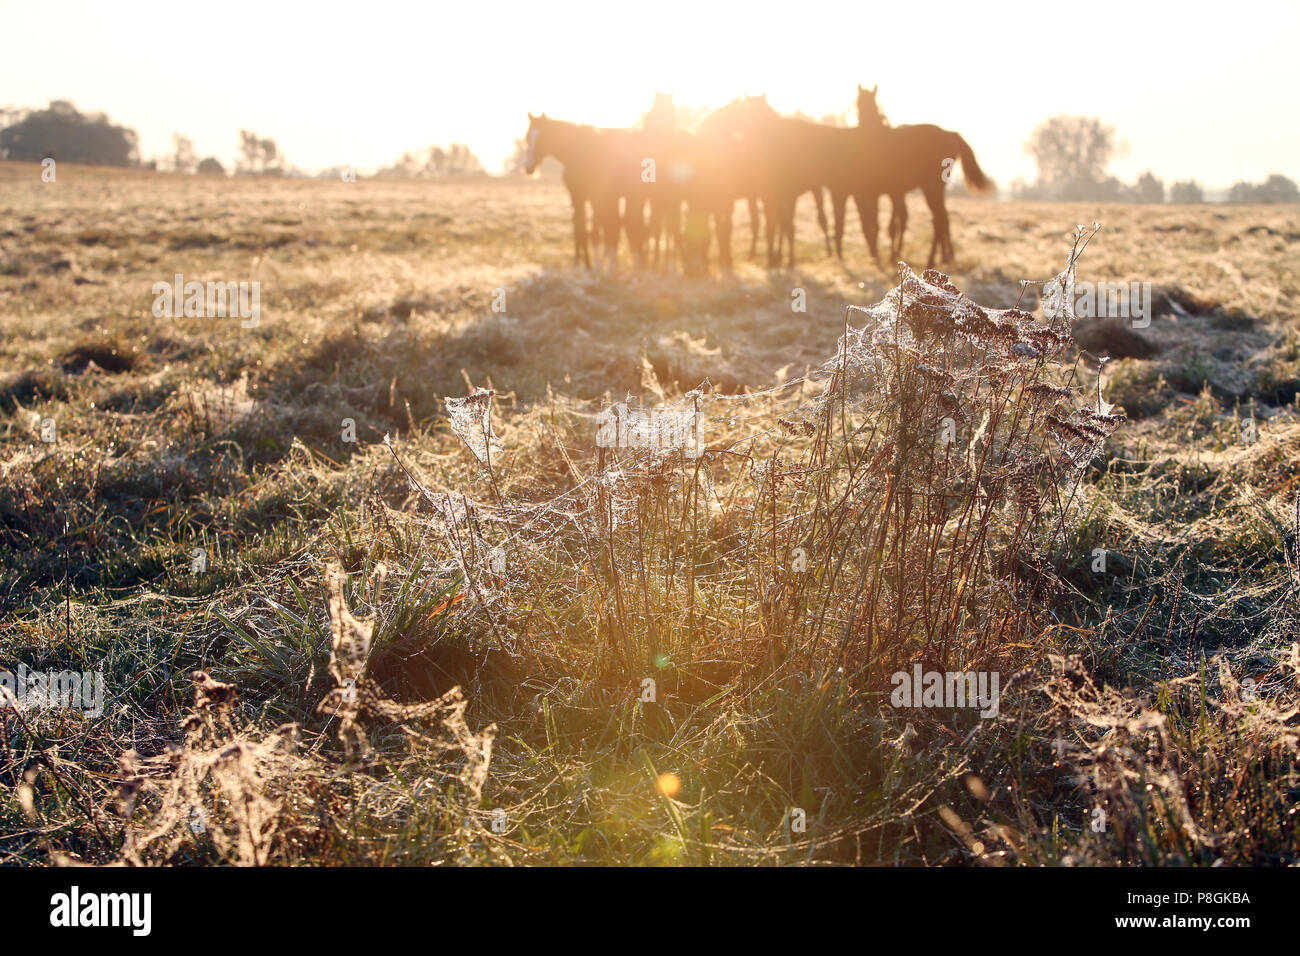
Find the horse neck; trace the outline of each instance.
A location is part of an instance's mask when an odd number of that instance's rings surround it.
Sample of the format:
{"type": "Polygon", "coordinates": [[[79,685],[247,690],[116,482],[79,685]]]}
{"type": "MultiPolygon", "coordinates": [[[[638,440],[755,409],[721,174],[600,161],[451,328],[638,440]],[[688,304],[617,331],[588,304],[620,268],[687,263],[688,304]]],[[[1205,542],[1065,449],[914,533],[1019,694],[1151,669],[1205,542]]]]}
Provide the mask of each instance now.
{"type": "Polygon", "coordinates": [[[653,108],[646,116],[643,128],[648,131],[659,132],[670,131],[676,127],[675,116],[675,110],[671,107],[665,108],[653,108]]]}
{"type": "Polygon", "coordinates": [[[552,120],[549,132],[549,151],[558,160],[567,167],[589,154],[592,141],[596,131],[590,127],[564,121],[552,120]]]}
{"type": "Polygon", "coordinates": [[[873,137],[883,137],[892,127],[879,116],[872,121],[865,124],[859,121],[858,125],[854,128],[865,135],[873,137]]]}

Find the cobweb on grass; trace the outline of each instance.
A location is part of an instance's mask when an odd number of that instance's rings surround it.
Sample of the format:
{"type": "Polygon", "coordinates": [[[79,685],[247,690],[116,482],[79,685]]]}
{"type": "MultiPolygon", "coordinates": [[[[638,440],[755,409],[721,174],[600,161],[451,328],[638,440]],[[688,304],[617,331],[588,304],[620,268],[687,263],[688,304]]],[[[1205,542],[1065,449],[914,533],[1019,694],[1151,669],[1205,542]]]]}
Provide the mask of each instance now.
{"type": "Polygon", "coordinates": [[[339,719],[338,736],[349,759],[359,759],[370,753],[362,719],[367,716],[398,724],[408,737],[438,752],[460,749],[466,758],[465,779],[477,801],[486,775],[496,728],[494,723],[475,735],[463,719],[467,703],[459,687],[453,688],[434,701],[406,704],[390,700],[366,673],[374,625],[373,619],[358,619],[350,610],[343,592],[346,576],[340,565],[331,562],[325,576],[332,641],[329,670],[336,684],[318,705],[317,712],[339,719]],[[450,738],[433,735],[420,727],[437,722],[450,734],[450,738]]]}
{"type": "MultiPolygon", "coordinates": [[[[937,511],[964,499],[1015,506],[1034,516],[1051,504],[1064,517],[1084,472],[1124,417],[1112,414],[1101,400],[1085,401],[1074,370],[1060,359],[1073,344],[1068,320],[1077,256],[1088,237],[1077,233],[1065,269],[1043,286],[1060,290],[1064,313],[1043,318],[1019,308],[990,308],[979,304],[940,271],[919,274],[900,262],[898,284],[873,306],[849,306],[838,348],[825,361],[771,388],[722,395],[707,382],[672,402],[643,356],[642,388],[661,401],[651,410],[602,402],[594,414],[572,412],[580,430],[589,421],[596,467],[579,468],[559,435],[551,431],[574,486],[544,501],[512,499],[493,485],[491,501],[429,488],[407,471],[468,579],[484,581],[481,561],[463,559],[501,546],[511,553],[511,583],[525,584],[530,564],[552,565],[561,547],[570,561],[613,579],[623,568],[637,566],[640,531],[649,505],[671,515],[681,541],[720,514],[726,534],[708,560],[708,573],[742,580],[756,543],[754,520],[781,481],[796,485],[794,499],[768,507],[771,564],[788,541],[779,540],[782,528],[798,525],[800,487],[839,480],[840,461],[859,461],[864,467],[852,493],[865,499],[886,485],[905,488],[937,511]],[[657,423],[690,420],[699,424],[701,455],[687,455],[657,423]],[[934,436],[949,422],[959,437],[936,453],[934,436]],[[632,440],[602,441],[601,427],[632,440]],[[788,467],[780,458],[784,448],[795,454],[788,467]],[[632,423],[632,413],[658,416],[632,423]],[[756,450],[773,445],[772,459],[756,450]],[[752,482],[735,483],[746,470],[752,482]],[[854,445],[843,454],[831,445],[854,445]]],[[[503,450],[490,429],[491,392],[481,389],[467,399],[447,400],[453,428],[483,465],[503,450]]],[[[511,588],[503,588],[503,617],[493,621],[494,630],[509,632],[511,588]]],[[[1063,533],[1065,520],[1051,524],[1063,533]]]]}
{"type": "MultiPolygon", "coordinates": [[[[198,670],[193,673],[195,699],[191,713],[180,723],[184,739],[157,756],[143,757],[131,749],[119,758],[117,810],[123,829],[121,861],[130,865],[164,864],[194,845],[210,844],[221,860],[243,865],[265,865],[286,851],[287,831],[304,832],[319,823],[315,805],[325,793],[342,784],[347,773],[379,763],[391,770],[389,759],[373,760],[365,725],[397,725],[415,757],[452,755],[461,759],[460,769],[448,768],[460,785],[458,801],[467,820],[477,811],[488,776],[497,725],[473,732],[465,719],[467,702],[458,686],[433,701],[405,704],[390,699],[367,673],[375,621],[354,616],[343,594],[347,576],[337,564],[328,566],[325,577],[331,638],[329,672],[335,684],[316,709],[330,721],[336,719],[346,761],[340,766],[327,756],[299,750],[299,725],[290,722],[259,738],[239,721],[237,687],[198,670]]],[[[433,784],[435,794],[447,788],[433,784]]]]}
{"type": "Polygon", "coordinates": [[[470,396],[461,398],[445,397],[444,401],[452,429],[470,449],[481,464],[490,467],[493,461],[498,459],[503,450],[501,442],[492,430],[491,412],[494,390],[479,387],[470,396]]]}
{"type": "Polygon", "coordinates": [[[143,758],[133,749],[119,758],[118,815],[125,821],[121,857],[124,863],[139,866],[167,862],[195,839],[208,840],[222,858],[246,867],[268,863],[281,825],[285,794],[311,765],[297,753],[298,725],[287,723],[260,739],[235,727],[237,692],[234,684],[217,681],[200,670],[193,675],[195,698],[193,711],[181,724],[185,739],[157,756],[143,758]]]}

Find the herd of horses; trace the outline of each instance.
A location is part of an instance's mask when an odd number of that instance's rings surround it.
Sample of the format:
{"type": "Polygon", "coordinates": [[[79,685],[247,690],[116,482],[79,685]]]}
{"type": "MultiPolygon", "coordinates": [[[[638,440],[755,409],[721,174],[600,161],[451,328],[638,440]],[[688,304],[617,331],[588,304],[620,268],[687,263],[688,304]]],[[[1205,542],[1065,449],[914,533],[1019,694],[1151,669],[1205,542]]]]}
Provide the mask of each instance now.
{"type": "Polygon", "coordinates": [[[841,256],[846,202],[853,197],[872,258],[880,262],[877,240],[879,196],[889,196],[893,205],[889,228],[891,260],[899,256],[907,223],[906,193],[921,188],[934,221],[928,266],[953,259],[944,187],[956,162],[960,161],[969,190],[979,194],[992,188],[962,135],[930,124],[892,126],[876,104],[877,89],[858,86],[858,126],[841,127],[779,115],[763,96],[742,96],[704,117],[692,132],[677,128],[671,94],[658,93],[640,128],[599,128],[530,114],[524,168],[530,175],[547,156],[560,161],[572,202],[575,262],[591,267],[593,246],[597,265],[616,266],[620,235],[625,233],[636,264],[668,265],[677,256],[686,270],[707,270],[711,238],[716,236],[721,269],[730,271],[732,216],[736,200],[746,200],[750,210],[750,259],[756,256],[761,203],[768,267],[778,268],[784,250],[789,268],[794,266],[794,214],[798,198],[812,192],[828,255],[841,256]],[[834,221],[833,245],[823,205],[824,192],[831,196],[834,221]]]}

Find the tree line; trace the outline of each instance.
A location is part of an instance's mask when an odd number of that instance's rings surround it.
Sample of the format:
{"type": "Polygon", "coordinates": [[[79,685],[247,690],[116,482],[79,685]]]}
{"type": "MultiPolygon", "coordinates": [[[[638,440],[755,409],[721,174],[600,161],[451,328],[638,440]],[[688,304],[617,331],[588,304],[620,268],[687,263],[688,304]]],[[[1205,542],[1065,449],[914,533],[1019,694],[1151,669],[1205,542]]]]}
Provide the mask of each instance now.
{"type": "MultiPolygon", "coordinates": [[[[1093,117],[1061,115],[1049,118],[1035,128],[1025,146],[1025,152],[1034,158],[1037,168],[1037,180],[1031,184],[1020,180],[1011,185],[1011,195],[1013,199],[1055,201],[1103,201],[1149,203],[1200,203],[1205,201],[1203,188],[1194,180],[1175,181],[1166,189],[1165,182],[1150,170],[1143,172],[1133,184],[1126,184],[1107,172],[1111,161],[1123,152],[1114,128],[1093,117]]],[[[1227,202],[1300,202],[1300,190],[1294,181],[1280,174],[1271,174],[1263,184],[1237,181],[1227,193],[1227,202]]]]}
{"type": "MultiPolygon", "coordinates": [[[[1020,180],[1011,185],[1010,198],[1023,200],[1199,203],[1205,201],[1202,186],[1193,179],[1168,184],[1148,169],[1133,183],[1125,183],[1107,172],[1111,162],[1123,152],[1114,128],[1091,116],[1054,116],[1035,127],[1024,149],[1036,161],[1037,177],[1033,184],[1020,180]]],[[[226,166],[215,156],[199,157],[190,138],[174,133],[171,153],[145,161],[140,157],[138,132],[113,122],[104,112],[82,112],[68,100],[52,100],[45,109],[0,108],[0,159],[38,163],[47,157],[72,163],[162,169],[184,173],[227,175],[226,166]]],[[[454,143],[406,153],[373,175],[388,178],[434,179],[488,175],[481,162],[466,143],[454,143]]],[[[274,139],[242,128],[232,172],[237,175],[302,176],[309,175],[289,164],[274,139]]],[[[1300,189],[1292,179],[1275,173],[1260,183],[1237,181],[1225,197],[1231,203],[1300,202],[1300,189]]],[[[525,144],[521,139],[506,163],[506,175],[521,175],[525,144]]],[[[345,167],[335,167],[316,174],[336,179],[345,167]]],[[[695,116],[688,107],[679,107],[687,127],[695,116]]],[[[844,117],[822,116],[822,122],[840,126],[844,117]]],[[[558,176],[558,168],[541,170],[558,176]]]]}

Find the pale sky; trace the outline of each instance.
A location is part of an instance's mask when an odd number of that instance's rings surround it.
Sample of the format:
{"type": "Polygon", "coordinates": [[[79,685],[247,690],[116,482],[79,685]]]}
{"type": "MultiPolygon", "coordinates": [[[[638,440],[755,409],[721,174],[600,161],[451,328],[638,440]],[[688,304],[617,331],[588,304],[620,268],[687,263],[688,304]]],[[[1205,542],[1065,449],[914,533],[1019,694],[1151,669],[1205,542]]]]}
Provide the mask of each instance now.
{"type": "Polygon", "coordinates": [[[650,106],[655,88],[674,91],[678,103],[719,106],[740,92],[765,93],[777,109],[820,115],[851,109],[857,83],[880,86],[880,102],[893,123],[933,122],[964,134],[985,170],[1002,185],[1035,172],[1022,147],[1036,123],[1057,113],[1094,115],[1115,127],[1128,152],[1111,170],[1127,182],[1148,166],[1167,182],[1191,177],[1214,189],[1280,172],[1300,181],[1300,132],[1295,45],[1300,34],[1300,2],[1243,0],[1224,6],[1128,2],[1056,3],[980,0],[871,3],[861,0],[725,3],[702,0],[563,2],[329,2],[158,2],[0,0],[0,105],[41,106],[58,97],[138,130],[145,158],[167,154],[173,131],[191,136],[200,155],[215,155],[230,166],[241,126],[275,138],[290,163],[307,170],[353,164],[364,172],[434,143],[466,142],[496,172],[533,112],[600,125],[630,125],[650,106]]]}

